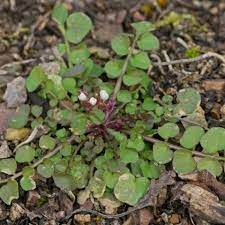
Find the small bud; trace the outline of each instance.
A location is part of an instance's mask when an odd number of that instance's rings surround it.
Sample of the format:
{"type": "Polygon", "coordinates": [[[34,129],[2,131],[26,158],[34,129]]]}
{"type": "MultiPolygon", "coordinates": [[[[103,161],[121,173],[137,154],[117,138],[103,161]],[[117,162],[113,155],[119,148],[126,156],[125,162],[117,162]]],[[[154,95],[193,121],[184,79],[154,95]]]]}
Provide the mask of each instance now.
{"type": "Polygon", "coordinates": [[[97,99],[93,97],[91,97],[89,101],[89,102],[92,106],[96,105],[97,101],[97,99]]]}
{"type": "Polygon", "coordinates": [[[87,101],[88,98],[87,97],[82,91],[78,96],[78,99],[81,101],[87,101]]]}
{"type": "Polygon", "coordinates": [[[105,90],[101,90],[100,92],[100,96],[103,101],[105,101],[109,99],[109,95],[105,90]]]}

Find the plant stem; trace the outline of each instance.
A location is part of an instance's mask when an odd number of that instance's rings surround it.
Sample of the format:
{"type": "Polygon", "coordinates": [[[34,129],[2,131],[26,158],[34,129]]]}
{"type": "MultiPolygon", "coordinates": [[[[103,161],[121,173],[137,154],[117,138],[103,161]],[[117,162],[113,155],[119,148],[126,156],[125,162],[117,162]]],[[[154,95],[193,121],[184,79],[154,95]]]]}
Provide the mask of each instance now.
{"type": "MultiPolygon", "coordinates": [[[[207,154],[201,152],[195,151],[191,151],[193,155],[201,157],[206,157],[218,160],[225,161],[225,157],[216,156],[207,154]]],[[[152,143],[159,143],[163,142],[164,144],[164,142],[155,138],[148,136],[143,136],[144,140],[152,143]]],[[[166,143],[171,149],[178,150],[186,150],[190,151],[190,150],[177,145],[166,142],[166,143]]]]}
{"type": "Polygon", "coordinates": [[[118,79],[117,80],[114,90],[112,97],[112,100],[115,100],[120,89],[122,84],[122,80],[125,73],[127,69],[128,64],[131,56],[132,56],[133,51],[135,47],[136,41],[137,43],[138,36],[136,35],[133,41],[132,45],[126,58],[124,63],[120,74],[118,79]]]}
{"type": "Polygon", "coordinates": [[[72,68],[73,65],[70,59],[70,47],[69,43],[66,38],[65,33],[65,28],[63,26],[59,25],[59,29],[61,32],[64,38],[65,48],[67,56],[68,64],[69,68],[72,68]]]}
{"type": "MultiPolygon", "coordinates": [[[[54,155],[62,148],[62,144],[58,145],[55,149],[44,156],[33,164],[30,166],[33,168],[35,168],[40,164],[46,159],[49,158],[54,155]]],[[[11,176],[8,178],[0,180],[0,184],[2,184],[6,183],[10,180],[14,180],[19,177],[22,176],[22,172],[21,171],[17,173],[12,176],[11,176]]],[[[69,143],[70,143],[74,140],[74,136],[72,136],[66,141],[69,143]]],[[[78,147],[79,149],[79,146],[78,147]]]]}

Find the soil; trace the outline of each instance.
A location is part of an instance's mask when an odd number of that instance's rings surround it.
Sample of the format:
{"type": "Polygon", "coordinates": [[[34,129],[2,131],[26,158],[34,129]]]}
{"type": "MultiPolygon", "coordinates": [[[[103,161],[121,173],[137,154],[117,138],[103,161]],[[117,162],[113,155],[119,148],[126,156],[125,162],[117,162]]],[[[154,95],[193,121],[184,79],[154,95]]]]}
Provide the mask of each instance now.
{"type": "MultiPolygon", "coordinates": [[[[120,32],[127,32],[131,30],[130,23],[134,21],[148,20],[154,23],[161,21],[172,12],[188,15],[188,19],[180,19],[179,23],[169,23],[159,27],[155,33],[160,40],[161,48],[152,57],[152,61],[166,61],[165,55],[168,55],[170,60],[186,58],[185,51],[194,46],[198,48],[199,53],[214,52],[225,55],[225,2],[221,0],[197,0],[193,1],[175,0],[151,0],[65,0],[64,3],[70,11],[76,10],[85,12],[94,22],[95,28],[89,36],[87,42],[89,47],[98,47],[112,54],[110,47],[110,41],[114,35],[120,32]]],[[[17,76],[27,76],[33,66],[41,62],[50,62],[54,57],[53,48],[61,39],[60,34],[50,16],[52,8],[56,5],[56,0],[1,0],[0,5],[0,99],[7,83],[17,76]],[[20,64],[13,64],[18,61],[25,61],[20,64]]],[[[190,86],[199,90],[202,97],[202,106],[209,122],[209,126],[220,126],[225,127],[225,97],[224,93],[225,79],[225,65],[215,58],[208,59],[188,64],[182,64],[153,68],[150,74],[155,87],[151,90],[154,95],[160,95],[164,93],[175,95],[182,88],[190,86]]],[[[41,182],[44,197],[51,196],[52,202],[35,211],[23,212],[24,214],[13,222],[5,220],[10,209],[4,206],[0,207],[0,224],[46,224],[56,224],[56,218],[60,217],[59,212],[66,207],[71,207],[71,202],[63,193],[59,194],[51,186],[51,180],[47,183],[41,182]],[[31,221],[34,212],[37,216],[42,211],[46,215],[31,221]],[[43,191],[45,189],[51,190],[50,194],[43,191]],[[52,213],[52,218],[48,216],[52,213]]],[[[191,224],[191,215],[188,210],[180,207],[180,203],[173,204],[167,202],[153,210],[156,219],[152,222],[147,220],[151,224],[191,224]]],[[[76,221],[88,220],[87,224],[122,224],[130,216],[116,220],[102,220],[96,217],[90,223],[89,218],[80,218],[76,221]]],[[[17,201],[25,205],[33,204],[31,198],[40,198],[39,194],[34,192],[17,201]]],[[[135,224],[135,219],[127,222],[126,224],[135,224]]],[[[68,221],[63,224],[74,224],[68,221]]],[[[147,212],[141,212],[145,217],[147,212]]],[[[126,211],[123,207],[120,211],[126,211]]],[[[150,218],[152,214],[146,216],[150,218]]],[[[142,222],[143,225],[148,223],[142,222]]]]}

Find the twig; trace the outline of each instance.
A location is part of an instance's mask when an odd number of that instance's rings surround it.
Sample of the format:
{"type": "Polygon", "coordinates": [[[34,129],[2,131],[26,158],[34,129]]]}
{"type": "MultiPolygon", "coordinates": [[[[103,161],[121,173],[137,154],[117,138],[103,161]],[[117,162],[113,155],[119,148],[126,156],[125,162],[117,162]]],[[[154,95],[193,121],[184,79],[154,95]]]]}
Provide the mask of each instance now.
{"type": "Polygon", "coordinates": [[[115,100],[118,93],[121,87],[123,77],[127,69],[128,63],[130,59],[131,55],[132,57],[133,50],[135,46],[136,42],[138,38],[138,37],[137,35],[133,41],[132,45],[128,54],[123,65],[121,72],[118,79],[117,80],[114,90],[112,97],[113,102],[115,100]]]}
{"type": "Polygon", "coordinates": [[[160,71],[164,76],[165,74],[165,72],[162,66],[161,67],[162,62],[160,58],[157,54],[151,54],[151,57],[156,59],[157,61],[157,63],[150,63],[153,64],[148,67],[152,67],[152,65],[157,66],[158,66],[160,71]]]}
{"type": "MultiPolygon", "coordinates": [[[[49,158],[54,155],[62,148],[62,144],[58,145],[55,149],[44,156],[33,164],[30,166],[33,168],[35,168],[40,164],[46,159],[49,158]]],[[[22,172],[19,172],[17,173],[12,176],[5,179],[0,180],[0,184],[6,183],[10,180],[14,180],[19,177],[22,176],[22,172]]],[[[74,140],[74,136],[72,136],[66,141],[69,143],[70,143],[74,140]]]]}
{"type": "Polygon", "coordinates": [[[186,64],[199,61],[209,58],[214,57],[218,59],[225,64],[225,58],[224,56],[217,53],[211,52],[207,52],[209,53],[206,53],[197,57],[188,59],[181,59],[168,62],[153,62],[152,64],[155,66],[166,66],[178,64],[186,64]]]}
{"type": "MultiPolygon", "coordinates": [[[[222,160],[220,161],[225,161],[225,157],[222,157],[210,155],[200,152],[196,151],[191,151],[192,154],[196,156],[203,157],[208,157],[213,159],[222,160]]],[[[161,143],[162,141],[152,137],[148,136],[143,136],[144,140],[145,140],[152,143],[161,143]]],[[[167,142],[166,144],[172,149],[177,150],[189,150],[187,149],[177,145],[173,144],[167,142]]]]}
{"type": "Polygon", "coordinates": [[[0,69],[2,69],[14,66],[15,65],[21,65],[30,63],[36,61],[36,59],[28,59],[26,60],[18,61],[10,63],[4,64],[4,65],[0,67],[0,69]]]}
{"type": "MultiPolygon", "coordinates": [[[[171,61],[169,56],[166,51],[167,50],[163,50],[162,52],[166,60],[166,62],[170,63],[171,61]]],[[[169,71],[173,71],[173,68],[171,64],[168,65],[169,71]]]]}

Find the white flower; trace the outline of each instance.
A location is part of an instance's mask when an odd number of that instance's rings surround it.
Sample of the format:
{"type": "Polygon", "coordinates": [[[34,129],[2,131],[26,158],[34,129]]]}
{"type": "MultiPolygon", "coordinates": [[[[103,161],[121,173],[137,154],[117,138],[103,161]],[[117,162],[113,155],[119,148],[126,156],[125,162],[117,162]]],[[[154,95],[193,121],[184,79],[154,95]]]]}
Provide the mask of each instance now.
{"type": "Polygon", "coordinates": [[[78,99],[81,101],[87,101],[88,98],[87,97],[82,91],[78,96],[78,99]]]}
{"type": "Polygon", "coordinates": [[[97,101],[97,99],[93,97],[91,97],[89,101],[89,102],[92,106],[96,105],[97,101]]]}
{"type": "Polygon", "coordinates": [[[109,99],[109,95],[105,90],[101,90],[100,92],[100,96],[103,101],[105,101],[109,99]]]}

